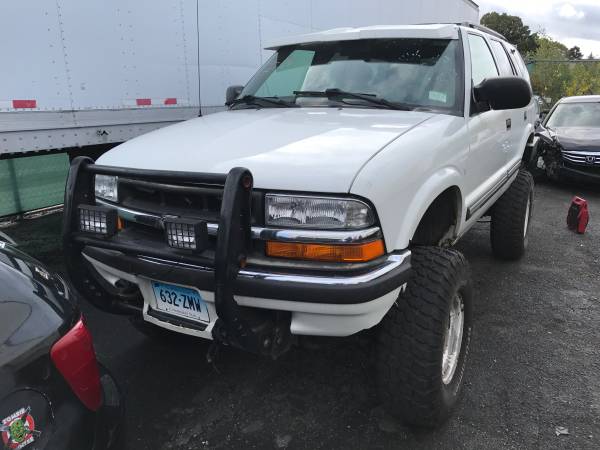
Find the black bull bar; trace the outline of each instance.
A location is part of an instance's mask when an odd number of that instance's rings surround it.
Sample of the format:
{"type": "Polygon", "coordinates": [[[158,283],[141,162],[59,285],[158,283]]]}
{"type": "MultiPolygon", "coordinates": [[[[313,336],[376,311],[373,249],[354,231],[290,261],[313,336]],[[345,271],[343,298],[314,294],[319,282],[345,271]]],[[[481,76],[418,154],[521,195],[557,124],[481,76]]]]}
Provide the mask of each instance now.
{"type": "MultiPolygon", "coordinates": [[[[90,302],[103,309],[118,309],[123,307],[122,301],[102,288],[102,283],[89,276],[89,266],[82,256],[83,249],[87,246],[119,251],[132,256],[147,256],[159,258],[163,255],[159,249],[149,247],[137,248],[125,244],[116,239],[83,233],[79,229],[78,205],[95,205],[94,183],[96,175],[118,176],[159,183],[222,186],[222,201],[219,214],[216,246],[213,261],[204,261],[214,269],[214,300],[218,318],[211,331],[214,341],[262,355],[277,357],[290,347],[290,313],[264,310],[239,306],[234,299],[232,287],[240,269],[245,266],[251,243],[251,202],[253,179],[251,172],[244,168],[233,168],[226,174],[219,174],[135,169],[97,165],[91,158],[78,157],[73,160],[69,170],[65,193],[63,226],[62,235],[66,266],[72,283],[90,302]]],[[[188,256],[185,250],[180,250],[182,260],[188,256]]]]}

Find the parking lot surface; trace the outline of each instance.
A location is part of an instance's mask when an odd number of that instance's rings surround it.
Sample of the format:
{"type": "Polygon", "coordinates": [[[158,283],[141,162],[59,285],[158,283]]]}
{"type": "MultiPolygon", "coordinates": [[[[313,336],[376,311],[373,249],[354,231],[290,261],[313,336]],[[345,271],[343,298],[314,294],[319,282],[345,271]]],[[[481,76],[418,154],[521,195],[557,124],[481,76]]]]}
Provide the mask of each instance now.
{"type": "MultiPolygon", "coordinates": [[[[479,223],[457,246],[469,259],[475,284],[474,331],[465,378],[464,395],[457,411],[444,427],[434,431],[410,431],[384,413],[377,398],[371,366],[369,340],[364,336],[343,340],[317,340],[295,349],[277,361],[264,360],[229,348],[221,351],[214,366],[206,363],[207,342],[190,339],[149,339],[130,326],[126,317],[109,315],[82,305],[95,339],[97,356],[118,378],[127,401],[127,447],[133,449],[263,448],[407,448],[541,448],[600,448],[600,189],[544,184],[538,185],[527,256],[518,263],[502,263],[492,258],[488,223],[479,223]],[[565,220],[570,200],[575,193],[588,199],[592,217],[587,234],[579,236],[567,230],[565,220]],[[565,427],[569,434],[557,436],[556,427],[565,427]]],[[[63,270],[59,240],[60,214],[23,222],[4,231],[19,240],[22,248],[57,270],[63,270]]]]}

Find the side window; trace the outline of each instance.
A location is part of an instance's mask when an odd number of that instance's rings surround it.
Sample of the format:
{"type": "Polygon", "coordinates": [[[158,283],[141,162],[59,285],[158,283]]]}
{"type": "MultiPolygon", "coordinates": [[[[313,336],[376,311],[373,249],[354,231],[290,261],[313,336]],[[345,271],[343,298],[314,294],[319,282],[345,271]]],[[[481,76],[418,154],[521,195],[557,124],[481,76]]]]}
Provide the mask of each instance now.
{"type": "Polygon", "coordinates": [[[474,85],[480,84],[484,79],[488,78],[497,77],[499,74],[491,52],[484,38],[481,36],[473,34],[468,35],[471,56],[472,74],[472,80],[474,85]]]}
{"type": "Polygon", "coordinates": [[[498,64],[500,71],[501,76],[511,76],[515,75],[512,65],[506,52],[501,42],[495,40],[491,40],[492,47],[496,56],[496,60],[498,64]]]}
{"type": "Polygon", "coordinates": [[[529,72],[526,65],[517,49],[513,46],[507,45],[508,54],[515,68],[518,75],[527,80],[530,80],[529,72]]]}
{"type": "Polygon", "coordinates": [[[521,68],[522,75],[524,79],[530,80],[529,72],[525,63],[519,52],[515,49],[514,52],[514,56],[521,68]]]}

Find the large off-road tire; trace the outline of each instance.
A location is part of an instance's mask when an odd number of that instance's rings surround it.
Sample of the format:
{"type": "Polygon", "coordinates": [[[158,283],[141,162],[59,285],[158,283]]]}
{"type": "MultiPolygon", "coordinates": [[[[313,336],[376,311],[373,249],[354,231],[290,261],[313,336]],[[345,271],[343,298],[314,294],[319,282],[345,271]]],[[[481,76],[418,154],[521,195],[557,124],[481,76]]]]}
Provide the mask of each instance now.
{"type": "Polygon", "coordinates": [[[518,260],[523,256],[528,244],[528,233],[533,206],[534,182],[532,175],[527,170],[520,170],[516,178],[509,188],[497,201],[492,209],[490,234],[493,253],[495,257],[505,260],[518,260]]]}
{"type": "Polygon", "coordinates": [[[421,427],[434,427],[442,423],[448,416],[458,400],[466,363],[472,331],[472,288],[469,266],[463,255],[458,251],[433,247],[415,247],[412,252],[412,274],[405,292],[399,298],[383,320],[377,337],[376,366],[380,396],[387,410],[408,424],[421,427]]]}

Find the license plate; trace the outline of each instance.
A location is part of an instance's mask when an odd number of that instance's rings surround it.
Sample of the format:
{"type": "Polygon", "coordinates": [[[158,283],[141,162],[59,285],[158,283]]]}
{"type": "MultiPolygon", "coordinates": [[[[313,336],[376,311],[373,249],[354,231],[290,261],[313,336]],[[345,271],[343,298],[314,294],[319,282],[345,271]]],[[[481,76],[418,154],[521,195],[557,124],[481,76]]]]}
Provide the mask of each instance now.
{"type": "Polygon", "coordinates": [[[203,322],[210,322],[208,309],[199,292],[192,289],[180,286],[153,281],[152,286],[156,300],[157,309],[169,314],[185,318],[203,322]]]}

